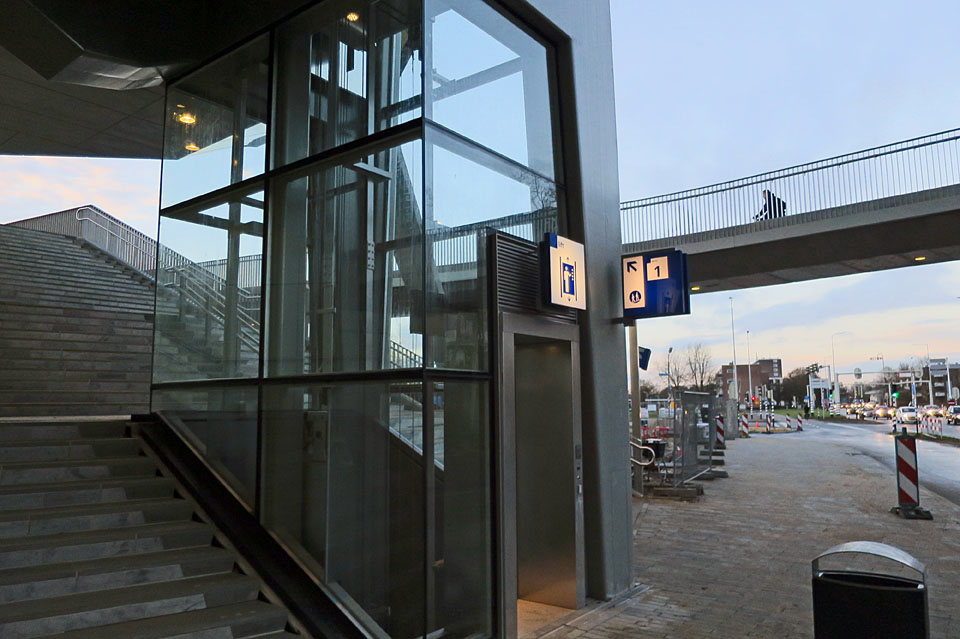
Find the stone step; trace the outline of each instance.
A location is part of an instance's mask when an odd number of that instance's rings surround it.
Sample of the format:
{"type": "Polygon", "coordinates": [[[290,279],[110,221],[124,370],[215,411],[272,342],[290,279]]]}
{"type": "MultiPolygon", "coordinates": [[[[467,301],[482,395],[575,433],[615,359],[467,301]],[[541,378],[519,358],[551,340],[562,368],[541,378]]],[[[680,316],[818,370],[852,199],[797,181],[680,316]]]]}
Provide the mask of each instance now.
{"type": "Polygon", "coordinates": [[[262,601],[246,601],[238,603],[200,610],[195,610],[177,614],[86,629],[48,636],[48,639],[102,639],[106,637],[114,639],[288,639],[301,636],[283,631],[287,621],[286,612],[281,608],[262,601]]]}
{"type": "Polygon", "coordinates": [[[18,461],[52,461],[72,459],[86,459],[102,457],[126,457],[139,455],[141,449],[138,441],[127,437],[109,439],[89,439],[47,440],[0,443],[0,464],[18,461]]]}
{"type": "Polygon", "coordinates": [[[153,304],[143,300],[113,300],[107,295],[94,297],[81,295],[73,297],[65,295],[55,295],[44,291],[12,290],[0,289],[0,301],[4,304],[23,304],[28,302],[37,306],[50,306],[107,311],[112,310],[134,312],[153,313],[153,304]]]}
{"type": "Polygon", "coordinates": [[[66,440],[89,439],[118,438],[125,436],[129,425],[127,421],[112,420],[104,421],[50,422],[8,422],[0,423],[0,442],[21,441],[34,442],[38,440],[66,440]]]}
{"type": "Polygon", "coordinates": [[[87,560],[160,551],[166,549],[200,546],[209,546],[213,538],[213,529],[209,525],[193,521],[176,521],[103,530],[98,530],[74,533],[68,537],[58,534],[24,538],[0,539],[0,569],[8,569],[87,560]]]}
{"type": "Polygon", "coordinates": [[[67,275],[58,273],[39,271],[26,266],[14,265],[8,260],[0,258],[0,288],[11,287],[34,287],[52,291],[74,291],[97,292],[113,290],[131,297],[144,297],[152,300],[155,295],[150,287],[130,280],[121,274],[110,270],[99,272],[89,270],[86,263],[82,274],[67,275]]]}
{"type": "Polygon", "coordinates": [[[0,486],[0,510],[21,510],[57,507],[61,506],[120,502],[128,500],[159,498],[171,498],[174,494],[174,483],[169,479],[160,476],[106,480],[82,480],[53,483],[0,486]]]}
{"type": "Polygon", "coordinates": [[[6,639],[17,639],[40,636],[142,619],[148,619],[200,609],[206,609],[257,599],[259,588],[255,579],[239,574],[226,574],[185,579],[30,601],[24,601],[0,605],[0,635],[6,639]]]}
{"type": "Polygon", "coordinates": [[[147,395],[142,402],[131,404],[105,404],[97,402],[92,402],[80,404],[60,403],[49,403],[39,404],[23,403],[10,406],[0,406],[0,417],[31,417],[54,416],[86,416],[143,414],[149,412],[149,399],[147,395]]]}
{"type": "Polygon", "coordinates": [[[22,568],[0,570],[0,604],[12,602],[63,596],[97,590],[111,589],[185,578],[227,573],[233,571],[235,563],[233,555],[226,550],[208,545],[156,552],[22,568]]]}
{"type": "Polygon", "coordinates": [[[78,479],[102,479],[137,476],[154,476],[156,472],[156,465],[151,459],[142,456],[136,457],[105,458],[86,460],[73,460],[49,462],[22,462],[6,463],[0,466],[0,485],[12,485],[62,482],[78,479]]]}
{"type": "Polygon", "coordinates": [[[41,509],[15,510],[0,512],[0,537],[5,539],[98,530],[171,521],[190,520],[194,513],[194,505],[182,499],[169,498],[165,499],[149,499],[97,504],[73,505],[41,509]]]}
{"type": "MultiPolygon", "coordinates": [[[[143,396],[147,389],[128,391],[65,391],[55,394],[56,403],[60,404],[77,402],[109,404],[116,404],[135,403],[149,400],[143,396]]],[[[33,404],[50,403],[52,391],[45,388],[37,391],[0,391],[0,406],[12,406],[18,404],[33,404]]]]}
{"type": "Polygon", "coordinates": [[[84,309],[66,309],[54,306],[37,306],[21,302],[0,305],[0,319],[18,321],[24,320],[35,321],[61,321],[73,322],[78,319],[87,322],[99,320],[110,324],[140,326],[144,322],[152,323],[153,313],[145,314],[137,312],[100,311],[84,309]]]}
{"type": "Polygon", "coordinates": [[[80,379],[101,379],[101,372],[122,373],[149,373],[151,369],[149,359],[143,357],[141,361],[126,359],[121,360],[103,359],[77,359],[72,357],[67,359],[36,359],[38,360],[8,358],[4,363],[4,369],[35,371],[39,370],[85,372],[96,373],[96,376],[88,375],[80,379]]]}
{"type": "Polygon", "coordinates": [[[35,376],[12,375],[8,378],[0,377],[0,387],[11,390],[29,390],[53,387],[66,391],[124,391],[149,392],[150,375],[146,374],[139,375],[139,380],[132,379],[124,381],[110,381],[104,380],[99,376],[86,380],[76,380],[74,375],[62,374],[56,377],[39,374],[35,376]]]}

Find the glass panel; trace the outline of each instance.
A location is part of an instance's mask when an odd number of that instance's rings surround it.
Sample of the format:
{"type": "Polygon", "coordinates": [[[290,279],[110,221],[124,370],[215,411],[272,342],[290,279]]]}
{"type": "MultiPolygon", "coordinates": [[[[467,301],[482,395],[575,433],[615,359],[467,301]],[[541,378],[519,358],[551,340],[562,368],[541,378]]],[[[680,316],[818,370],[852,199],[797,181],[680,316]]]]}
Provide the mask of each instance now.
{"type": "Polygon", "coordinates": [[[250,506],[254,504],[257,464],[257,424],[258,390],[255,385],[241,387],[190,389],[153,389],[151,411],[164,413],[187,439],[192,441],[213,470],[250,506]]]}
{"type": "Polygon", "coordinates": [[[422,143],[418,140],[356,157],[342,163],[309,169],[274,187],[270,253],[267,375],[287,375],[421,367],[422,363],[422,280],[423,276],[422,167],[422,143]]]}
{"type": "Polygon", "coordinates": [[[435,512],[434,551],[430,560],[434,568],[435,587],[432,600],[429,633],[442,630],[442,636],[450,638],[492,636],[492,580],[490,446],[488,383],[471,381],[435,382],[433,392],[435,512]]]}
{"type": "Polygon", "coordinates": [[[548,70],[548,53],[545,47],[493,8],[476,0],[428,0],[426,7],[432,50],[427,112],[429,118],[552,179],[555,165],[551,111],[551,91],[548,70]]]}
{"type": "Polygon", "coordinates": [[[263,173],[265,166],[268,97],[267,76],[269,53],[268,37],[264,36],[189,76],[168,90],[166,104],[166,119],[162,175],[161,206],[166,207],[263,173]]]}
{"type": "Polygon", "coordinates": [[[416,0],[360,0],[349,4],[324,2],[279,29],[277,59],[278,96],[276,165],[280,166],[421,116],[422,80],[420,2],[416,0]]]}
{"type": "Polygon", "coordinates": [[[557,232],[558,192],[555,184],[516,165],[428,126],[427,162],[432,171],[427,194],[428,201],[426,290],[427,294],[428,355],[432,367],[486,371],[488,367],[487,336],[487,278],[485,262],[485,236],[489,228],[499,229],[531,241],[541,241],[545,232],[557,232]]]}
{"type": "Polygon", "coordinates": [[[415,443],[422,434],[422,382],[413,380],[406,382],[375,382],[265,387],[263,422],[263,485],[262,510],[264,523],[301,557],[347,607],[364,612],[384,631],[396,639],[424,636],[425,586],[425,477],[422,446],[415,443]]]}
{"type": "Polygon", "coordinates": [[[154,354],[154,382],[243,377],[256,377],[259,371],[260,313],[260,272],[263,250],[263,192],[251,192],[197,209],[160,212],[154,354]]]}

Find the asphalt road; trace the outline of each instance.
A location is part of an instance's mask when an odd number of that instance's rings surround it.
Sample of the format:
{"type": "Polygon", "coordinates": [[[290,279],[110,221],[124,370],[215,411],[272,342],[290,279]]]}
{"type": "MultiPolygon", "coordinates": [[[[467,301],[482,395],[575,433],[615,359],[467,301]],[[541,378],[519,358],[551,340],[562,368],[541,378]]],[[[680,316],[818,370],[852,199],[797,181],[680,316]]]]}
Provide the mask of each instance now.
{"type": "MultiPolygon", "coordinates": [[[[891,423],[887,421],[875,422],[857,422],[852,420],[847,424],[809,420],[805,424],[805,432],[796,434],[811,439],[817,439],[840,446],[852,448],[875,459],[893,472],[895,468],[895,450],[891,423]]],[[[917,451],[920,485],[960,506],[960,447],[920,439],[917,451]]],[[[960,437],[960,426],[944,426],[944,435],[960,437]]]]}

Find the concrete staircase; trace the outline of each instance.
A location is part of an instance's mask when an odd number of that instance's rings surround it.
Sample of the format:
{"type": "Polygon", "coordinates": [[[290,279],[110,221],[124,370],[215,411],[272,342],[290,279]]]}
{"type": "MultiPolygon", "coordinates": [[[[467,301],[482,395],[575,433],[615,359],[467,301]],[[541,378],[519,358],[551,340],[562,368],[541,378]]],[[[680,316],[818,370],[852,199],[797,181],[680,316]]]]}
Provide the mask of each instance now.
{"type": "Polygon", "coordinates": [[[0,225],[0,408],[0,417],[48,415],[118,415],[148,412],[153,316],[153,286],[149,281],[97,249],[66,236],[0,225]]]}
{"type": "Polygon", "coordinates": [[[287,610],[269,602],[258,579],[242,571],[237,555],[227,547],[171,478],[166,477],[127,421],[98,421],[78,422],[0,422],[0,637],[7,639],[48,636],[81,639],[187,639],[291,638],[287,610]]]}

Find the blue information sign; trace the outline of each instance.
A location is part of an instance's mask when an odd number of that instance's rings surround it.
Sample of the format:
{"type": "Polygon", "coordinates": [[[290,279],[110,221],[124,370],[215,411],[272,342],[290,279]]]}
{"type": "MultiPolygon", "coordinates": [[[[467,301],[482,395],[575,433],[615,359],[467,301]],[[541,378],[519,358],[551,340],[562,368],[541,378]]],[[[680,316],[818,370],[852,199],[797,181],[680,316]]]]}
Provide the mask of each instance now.
{"type": "Polygon", "coordinates": [[[624,319],[690,314],[690,293],[687,255],[680,251],[670,249],[622,257],[624,319]]]}

